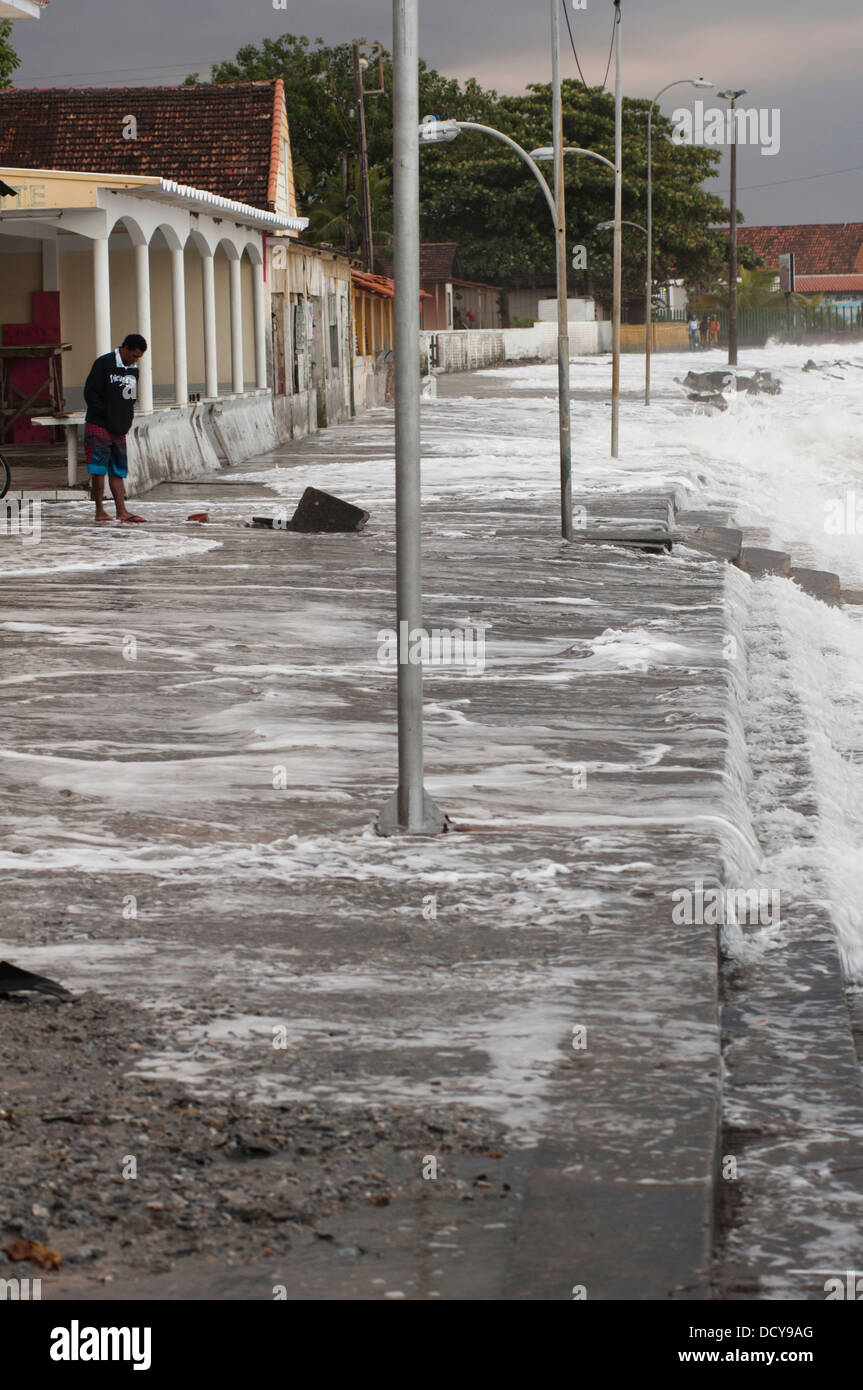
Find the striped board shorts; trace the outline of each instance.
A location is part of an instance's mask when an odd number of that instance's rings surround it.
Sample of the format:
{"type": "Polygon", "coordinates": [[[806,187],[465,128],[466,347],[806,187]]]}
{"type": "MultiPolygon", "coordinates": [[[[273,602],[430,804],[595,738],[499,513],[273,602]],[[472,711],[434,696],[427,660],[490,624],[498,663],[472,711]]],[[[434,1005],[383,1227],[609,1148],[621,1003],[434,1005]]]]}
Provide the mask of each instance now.
{"type": "Polygon", "coordinates": [[[123,479],[127,478],[128,468],[125,436],[114,435],[100,426],[86,422],[84,433],[85,454],[89,475],[113,476],[123,479]]]}

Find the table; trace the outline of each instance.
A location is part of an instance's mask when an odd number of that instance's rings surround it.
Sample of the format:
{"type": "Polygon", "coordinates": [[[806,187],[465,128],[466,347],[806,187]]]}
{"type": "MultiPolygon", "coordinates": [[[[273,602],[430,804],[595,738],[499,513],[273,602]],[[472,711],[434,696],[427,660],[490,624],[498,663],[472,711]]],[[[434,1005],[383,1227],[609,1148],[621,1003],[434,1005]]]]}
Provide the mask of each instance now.
{"type": "Polygon", "coordinates": [[[85,423],[85,411],[62,415],[32,417],[32,422],[37,425],[53,428],[64,428],[66,433],[67,459],[67,479],[69,486],[74,486],[77,482],[77,466],[78,458],[77,435],[78,428],[85,423]]]}
{"type": "Polygon", "coordinates": [[[28,411],[48,387],[52,409],[56,412],[62,412],[64,404],[60,375],[60,359],[63,352],[71,350],[72,343],[0,346],[0,434],[11,436],[11,430],[17,420],[28,411]],[[24,359],[46,359],[46,374],[36,390],[27,397],[13,398],[14,392],[9,379],[8,361],[24,359]]]}

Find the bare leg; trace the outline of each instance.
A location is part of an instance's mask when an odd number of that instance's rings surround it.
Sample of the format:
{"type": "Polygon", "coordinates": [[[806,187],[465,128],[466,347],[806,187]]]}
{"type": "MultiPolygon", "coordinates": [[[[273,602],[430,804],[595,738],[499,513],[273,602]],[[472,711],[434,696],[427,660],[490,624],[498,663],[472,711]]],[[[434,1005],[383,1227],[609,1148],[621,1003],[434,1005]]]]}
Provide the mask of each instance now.
{"type": "Polygon", "coordinates": [[[137,516],[129,511],[126,505],[123,479],[110,475],[109,483],[116,510],[117,519],[123,521],[135,520],[142,521],[142,517],[137,516]]]}
{"type": "Polygon", "coordinates": [[[95,504],[95,521],[110,520],[109,515],[104,506],[104,485],[105,479],[104,475],[92,474],[91,477],[92,489],[92,493],[95,504]]]}

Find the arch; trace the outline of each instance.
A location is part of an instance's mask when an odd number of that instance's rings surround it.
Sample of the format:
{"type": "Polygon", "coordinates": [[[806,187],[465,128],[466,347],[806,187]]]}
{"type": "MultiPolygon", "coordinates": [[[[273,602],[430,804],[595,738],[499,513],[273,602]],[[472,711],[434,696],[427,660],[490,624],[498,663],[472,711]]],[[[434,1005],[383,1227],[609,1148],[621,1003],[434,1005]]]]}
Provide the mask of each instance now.
{"type": "Polygon", "coordinates": [[[257,241],[247,240],[242,247],[242,256],[247,255],[253,265],[259,265],[263,264],[263,254],[261,244],[257,241]]]}
{"type": "Polygon", "coordinates": [[[235,239],[225,233],[221,233],[214,250],[222,250],[229,261],[241,259],[241,250],[237,245],[235,239]]]}
{"type": "Polygon", "coordinates": [[[214,255],[220,240],[214,229],[206,225],[194,224],[190,228],[186,242],[186,248],[194,247],[201,256],[210,256],[214,255]]]}
{"type": "Polygon", "coordinates": [[[114,232],[118,223],[122,223],[124,228],[130,239],[133,247],[148,245],[150,238],[146,225],[147,219],[139,219],[121,211],[113,220],[108,222],[108,239],[114,232]]]}
{"type": "Polygon", "coordinates": [[[161,219],[153,228],[149,240],[151,245],[157,233],[161,233],[170,251],[183,250],[185,240],[173,225],[161,219]]]}

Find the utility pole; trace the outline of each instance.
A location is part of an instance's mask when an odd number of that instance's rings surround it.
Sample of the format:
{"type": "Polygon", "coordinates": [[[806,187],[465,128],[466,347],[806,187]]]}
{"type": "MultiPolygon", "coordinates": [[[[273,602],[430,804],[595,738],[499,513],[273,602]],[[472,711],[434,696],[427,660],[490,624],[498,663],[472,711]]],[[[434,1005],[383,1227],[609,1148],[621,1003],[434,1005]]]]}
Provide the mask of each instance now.
{"type": "Polygon", "coordinates": [[[653,302],[653,198],[652,175],[652,119],[654,110],[663,94],[675,86],[688,84],[698,88],[710,88],[715,84],[701,77],[693,79],[682,79],[666,84],[657,94],[651,103],[648,114],[647,151],[647,256],[645,314],[645,385],[644,402],[647,407],[650,403],[653,302]]]}
{"type": "Polygon", "coordinates": [[[730,146],[730,218],[729,261],[729,294],[728,365],[736,366],[738,361],[737,344],[737,250],[738,246],[737,229],[737,150],[735,104],[739,97],[746,94],[746,88],[735,91],[729,90],[717,94],[729,100],[731,132],[730,146]]]}
{"type": "Polygon", "coordinates": [[[393,0],[394,234],[395,326],[396,562],[398,654],[398,789],[381,811],[377,824],[378,834],[438,833],[448,828],[447,819],[425,791],[423,749],[423,665],[407,660],[411,633],[422,630],[420,407],[419,141],[419,45],[418,0],[393,0]]]}
{"type": "Polygon", "coordinates": [[[616,459],[619,455],[620,336],[622,281],[622,84],[621,61],[621,21],[620,0],[614,0],[615,12],[615,41],[616,63],[615,98],[615,199],[614,224],[612,354],[611,447],[611,456],[616,459]]]}
{"type": "Polygon", "coordinates": [[[573,540],[571,464],[571,425],[566,232],[563,127],[560,63],[560,23],[559,0],[551,0],[552,72],[553,104],[552,120],[553,128],[556,247],[556,275],[558,322],[559,435],[560,441],[561,532],[564,540],[573,540]]]}
{"type": "Polygon", "coordinates": [[[361,56],[361,44],[359,40],[353,40],[354,89],[358,123],[358,136],[360,167],[362,218],[362,254],[364,269],[369,272],[374,272],[374,250],[372,232],[368,154],[364,101],[365,95],[363,80],[363,60],[361,56]]]}

